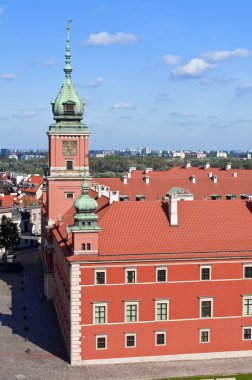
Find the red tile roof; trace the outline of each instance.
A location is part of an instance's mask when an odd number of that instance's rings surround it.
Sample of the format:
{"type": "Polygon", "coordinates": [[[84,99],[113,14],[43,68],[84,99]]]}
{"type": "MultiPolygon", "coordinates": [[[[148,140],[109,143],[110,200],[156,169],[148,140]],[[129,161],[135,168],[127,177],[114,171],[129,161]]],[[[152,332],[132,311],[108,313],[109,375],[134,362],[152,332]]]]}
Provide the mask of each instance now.
{"type": "Polygon", "coordinates": [[[18,198],[16,196],[8,195],[4,195],[4,197],[0,197],[0,207],[5,207],[5,208],[9,207],[13,207],[14,203],[14,198],[18,198]]]}
{"type": "Polygon", "coordinates": [[[24,181],[22,181],[19,185],[19,190],[26,193],[36,193],[38,189],[39,189],[43,182],[43,177],[35,175],[33,175],[29,177],[28,180],[24,181]],[[32,187],[24,186],[28,184],[31,185],[35,185],[32,187]]]}
{"type": "Polygon", "coordinates": [[[238,200],[241,194],[247,194],[252,195],[252,170],[246,170],[232,169],[227,171],[217,168],[211,168],[207,170],[191,167],[187,169],[179,167],[175,167],[167,171],[152,171],[146,174],[142,171],[132,171],[132,178],[128,178],[128,183],[124,185],[120,178],[94,178],[94,182],[110,187],[111,190],[119,190],[120,195],[128,195],[130,200],[135,200],[137,195],[145,195],[147,200],[154,200],[158,198],[162,199],[169,190],[173,187],[179,187],[187,189],[194,194],[194,199],[200,200],[205,198],[210,199],[212,194],[218,194],[222,196],[222,200],[226,199],[226,194],[234,194],[238,200]],[[217,183],[214,183],[208,176],[209,172],[217,176],[217,183]],[[194,184],[190,181],[189,176],[196,175],[196,183],[194,184]],[[144,180],[145,175],[148,175],[150,179],[150,183],[146,184],[144,180]],[[233,177],[233,172],[237,172],[237,177],[233,177]]]}

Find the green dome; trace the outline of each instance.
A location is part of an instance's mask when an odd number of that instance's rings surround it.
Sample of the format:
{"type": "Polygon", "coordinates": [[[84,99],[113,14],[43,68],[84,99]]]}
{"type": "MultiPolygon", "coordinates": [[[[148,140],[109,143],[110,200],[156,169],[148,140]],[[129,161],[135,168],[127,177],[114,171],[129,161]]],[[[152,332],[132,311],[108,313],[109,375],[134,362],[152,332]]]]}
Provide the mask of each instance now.
{"type": "Polygon", "coordinates": [[[83,194],[74,202],[74,206],[76,210],[76,213],[94,213],[96,210],[98,206],[97,202],[92,197],[87,194],[83,194]]]}
{"type": "Polygon", "coordinates": [[[72,70],[71,63],[70,42],[69,35],[69,27],[67,27],[67,35],[65,61],[65,65],[64,69],[65,75],[65,79],[60,91],[56,98],[52,103],[52,110],[54,115],[54,119],[57,121],[65,120],[80,121],[82,118],[84,110],[84,103],[78,94],[72,81],[71,74],[72,70]]]}

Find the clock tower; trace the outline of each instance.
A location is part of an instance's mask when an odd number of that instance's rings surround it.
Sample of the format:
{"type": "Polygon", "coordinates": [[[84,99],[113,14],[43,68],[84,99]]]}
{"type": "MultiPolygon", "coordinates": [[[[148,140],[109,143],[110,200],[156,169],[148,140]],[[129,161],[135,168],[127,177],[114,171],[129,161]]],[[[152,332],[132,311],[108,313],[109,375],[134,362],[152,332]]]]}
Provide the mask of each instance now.
{"type": "Polygon", "coordinates": [[[49,170],[47,178],[47,212],[49,225],[66,212],[73,204],[74,198],[78,198],[81,192],[81,187],[84,170],[89,177],[88,150],[88,141],[90,134],[89,127],[81,122],[84,111],[84,103],[78,94],[73,83],[71,75],[72,71],[71,60],[69,30],[69,26],[67,26],[67,34],[65,60],[65,68],[64,66],[65,78],[63,84],[56,98],[52,103],[52,110],[55,122],[51,125],[47,133],[49,140],[49,170]]]}

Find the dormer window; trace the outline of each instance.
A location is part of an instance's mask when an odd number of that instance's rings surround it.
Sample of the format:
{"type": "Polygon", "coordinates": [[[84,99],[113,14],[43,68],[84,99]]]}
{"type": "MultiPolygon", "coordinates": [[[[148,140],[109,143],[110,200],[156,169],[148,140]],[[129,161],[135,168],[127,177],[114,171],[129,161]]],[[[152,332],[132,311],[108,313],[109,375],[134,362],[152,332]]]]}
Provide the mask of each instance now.
{"type": "Polygon", "coordinates": [[[74,109],[75,103],[70,101],[67,102],[63,104],[64,106],[64,113],[68,114],[72,114],[74,113],[74,109]]]}

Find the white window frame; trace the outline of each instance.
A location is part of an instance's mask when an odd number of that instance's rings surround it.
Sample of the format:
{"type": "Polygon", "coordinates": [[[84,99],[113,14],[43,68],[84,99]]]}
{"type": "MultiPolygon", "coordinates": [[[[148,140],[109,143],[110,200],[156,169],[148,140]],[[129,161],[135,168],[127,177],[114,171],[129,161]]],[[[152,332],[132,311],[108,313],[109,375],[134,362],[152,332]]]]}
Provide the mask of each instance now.
{"type": "Polygon", "coordinates": [[[125,284],[136,284],[137,282],[137,272],[136,268],[126,268],[125,271],[125,284]],[[130,272],[133,271],[135,272],[135,282],[129,282],[127,281],[128,275],[127,277],[128,272],[130,272]]]}
{"type": "Polygon", "coordinates": [[[136,346],[136,333],[126,333],[125,336],[125,348],[135,348],[136,346]],[[127,337],[130,336],[134,336],[134,346],[127,346],[127,337]]]}
{"type": "Polygon", "coordinates": [[[169,320],[169,300],[165,299],[166,300],[159,299],[161,300],[155,300],[155,321],[160,322],[164,322],[169,320]],[[167,318],[165,319],[157,319],[157,314],[158,304],[166,304],[167,310],[167,318]]]}
{"type": "Polygon", "coordinates": [[[103,286],[106,285],[106,276],[107,278],[106,273],[106,269],[95,269],[94,274],[95,277],[94,280],[95,285],[103,286]],[[101,284],[97,282],[97,279],[96,274],[99,272],[101,272],[105,274],[105,277],[104,275],[105,280],[104,284],[101,284]]]}
{"type": "Polygon", "coordinates": [[[102,325],[107,324],[107,308],[108,310],[107,305],[108,307],[107,303],[103,302],[99,303],[101,302],[94,302],[93,305],[93,324],[96,325],[102,325]],[[98,324],[95,320],[95,308],[98,307],[104,307],[105,305],[105,322],[99,323],[98,324]]]}
{"type": "Polygon", "coordinates": [[[96,335],[96,350],[102,350],[107,349],[107,335],[96,335]],[[100,338],[105,338],[105,347],[101,348],[98,347],[98,339],[100,338]]]}
{"type": "Polygon", "coordinates": [[[155,331],[155,346],[159,347],[162,346],[160,347],[166,346],[166,331],[155,331]],[[164,344],[157,344],[157,335],[160,334],[164,334],[164,344]]]}
{"type": "Polygon", "coordinates": [[[167,267],[165,266],[163,267],[156,267],[156,283],[166,283],[168,279],[168,274],[167,267]],[[165,270],[166,276],[166,280],[164,281],[158,281],[158,271],[161,270],[165,270]]]}
{"type": "Polygon", "coordinates": [[[242,340],[245,341],[251,341],[252,339],[252,326],[243,326],[242,329],[242,340]],[[250,329],[251,331],[251,338],[249,339],[245,339],[244,336],[245,329],[250,329]]]}
{"type": "Polygon", "coordinates": [[[252,277],[245,277],[245,268],[250,267],[252,267],[252,264],[243,264],[243,279],[249,280],[247,279],[252,279],[252,277]]]}
{"type": "Polygon", "coordinates": [[[200,268],[200,281],[210,281],[212,276],[211,265],[201,265],[200,268]],[[204,269],[209,269],[209,279],[203,279],[202,276],[202,270],[204,269]]]}
{"type": "Polygon", "coordinates": [[[206,319],[213,318],[213,297],[203,297],[201,298],[200,299],[200,318],[202,319],[206,319]],[[209,317],[203,317],[202,314],[202,303],[205,301],[210,301],[211,303],[211,316],[209,317]]]}
{"type": "Polygon", "coordinates": [[[125,302],[124,318],[124,322],[127,323],[137,323],[139,320],[139,301],[129,301],[125,302]],[[131,306],[129,305],[136,305],[136,321],[127,321],[127,306],[131,306]]]}
{"type": "Polygon", "coordinates": [[[210,329],[208,328],[202,328],[204,329],[199,329],[199,343],[206,344],[206,343],[210,343],[210,329]],[[208,334],[208,341],[202,341],[201,338],[201,333],[204,333],[202,332],[207,332],[208,334]]]}
{"type": "Polygon", "coordinates": [[[244,311],[244,301],[245,299],[252,300],[252,295],[243,295],[242,298],[242,315],[246,317],[252,316],[252,311],[251,314],[245,314],[244,311]]]}

